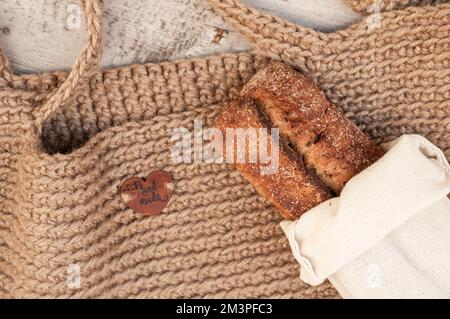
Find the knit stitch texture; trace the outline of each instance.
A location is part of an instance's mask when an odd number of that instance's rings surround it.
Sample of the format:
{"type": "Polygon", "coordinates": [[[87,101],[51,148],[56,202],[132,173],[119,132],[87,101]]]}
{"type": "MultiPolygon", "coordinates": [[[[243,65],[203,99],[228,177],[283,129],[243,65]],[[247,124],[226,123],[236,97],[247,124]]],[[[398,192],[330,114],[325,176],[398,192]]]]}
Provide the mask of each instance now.
{"type": "Polygon", "coordinates": [[[223,54],[204,58],[131,66],[102,70],[97,69],[101,48],[101,7],[98,0],[84,0],[87,24],[87,41],[72,71],[20,76],[11,73],[7,60],[0,51],[0,297],[187,297],[228,297],[317,298],[338,296],[328,282],[318,287],[309,287],[298,279],[298,268],[279,225],[280,216],[231,166],[224,164],[174,164],[170,157],[172,129],[180,127],[193,128],[194,118],[202,119],[205,126],[211,125],[224,103],[271,57],[293,65],[319,83],[328,97],[342,107],[347,115],[378,142],[389,141],[405,133],[420,133],[443,149],[448,159],[450,151],[450,4],[435,4],[392,11],[387,6],[381,15],[381,28],[368,29],[368,17],[347,29],[333,33],[320,33],[255,10],[232,0],[209,0],[214,9],[255,43],[259,53],[223,54]],[[157,216],[143,216],[129,209],[118,194],[118,188],[128,177],[145,176],[158,169],[170,172],[175,184],[174,195],[163,213],[157,216]],[[79,288],[70,284],[72,265],[80,271],[79,288]]]}

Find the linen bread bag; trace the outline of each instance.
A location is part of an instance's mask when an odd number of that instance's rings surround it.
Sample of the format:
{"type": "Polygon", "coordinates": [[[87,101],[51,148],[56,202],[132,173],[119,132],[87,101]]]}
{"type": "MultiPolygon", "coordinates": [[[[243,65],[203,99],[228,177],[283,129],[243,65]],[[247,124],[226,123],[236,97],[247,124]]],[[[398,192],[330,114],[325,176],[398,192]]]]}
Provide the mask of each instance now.
{"type": "Polygon", "coordinates": [[[382,6],[380,29],[367,29],[367,18],[345,30],[325,35],[260,12],[234,1],[210,1],[213,7],[252,39],[258,48],[258,53],[223,54],[206,58],[97,70],[101,54],[101,2],[96,0],[86,0],[81,2],[86,14],[86,42],[70,73],[58,72],[36,75],[15,75],[11,73],[6,57],[0,53],[0,297],[335,297],[338,293],[327,283],[313,288],[298,281],[298,268],[280,227],[278,214],[239,174],[226,164],[174,163],[171,158],[171,132],[180,127],[192,130],[194,119],[201,119],[206,126],[211,125],[222,106],[265,62],[267,56],[292,64],[318,82],[331,100],[342,106],[347,115],[378,141],[388,141],[406,132],[423,134],[450,155],[448,89],[450,85],[448,44],[450,6],[446,4],[419,7],[394,10],[396,2],[382,6]],[[144,216],[131,210],[120,197],[119,187],[127,179],[135,176],[144,177],[157,170],[164,170],[173,177],[174,193],[164,212],[156,216],[144,216]]]}

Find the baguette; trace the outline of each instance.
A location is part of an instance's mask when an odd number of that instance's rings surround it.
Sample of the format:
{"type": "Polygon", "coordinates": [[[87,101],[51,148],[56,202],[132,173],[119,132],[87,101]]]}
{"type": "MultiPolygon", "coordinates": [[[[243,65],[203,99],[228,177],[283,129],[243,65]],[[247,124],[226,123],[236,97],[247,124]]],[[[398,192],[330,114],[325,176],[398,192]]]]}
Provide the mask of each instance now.
{"type": "MultiPolygon", "coordinates": [[[[347,181],[381,157],[383,153],[358,127],[344,116],[342,112],[335,104],[331,103],[314,83],[289,66],[278,62],[271,62],[264,68],[257,72],[224,109],[217,119],[214,126],[221,129],[226,138],[227,128],[278,128],[280,133],[279,150],[279,168],[276,173],[267,175],[261,173],[262,163],[234,163],[235,168],[250,182],[261,195],[269,200],[277,208],[284,218],[292,220],[297,218],[303,213],[324,201],[340,193],[347,181]]],[[[241,151],[247,155],[249,147],[247,142],[241,151]]]]}

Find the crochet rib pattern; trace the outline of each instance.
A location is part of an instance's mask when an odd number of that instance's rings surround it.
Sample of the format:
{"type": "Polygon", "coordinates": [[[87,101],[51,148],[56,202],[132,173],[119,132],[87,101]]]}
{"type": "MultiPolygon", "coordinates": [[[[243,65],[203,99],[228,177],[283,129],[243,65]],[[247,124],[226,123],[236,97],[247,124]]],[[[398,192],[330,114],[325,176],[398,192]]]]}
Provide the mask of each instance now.
{"type": "Polygon", "coordinates": [[[259,51],[153,64],[135,65],[103,70],[97,69],[101,51],[101,8],[98,0],[86,0],[82,3],[86,14],[87,34],[86,43],[72,71],[18,76],[11,73],[6,57],[0,51],[0,297],[163,298],[219,298],[256,297],[285,298],[327,298],[339,296],[328,282],[314,288],[302,283],[298,277],[298,268],[279,225],[280,216],[232,167],[225,164],[174,164],[171,158],[171,134],[174,128],[185,127],[192,130],[194,119],[202,119],[205,127],[212,124],[222,105],[271,57],[293,65],[318,82],[329,98],[344,108],[345,114],[379,142],[389,141],[405,133],[422,134],[450,155],[450,22],[450,4],[436,4],[382,12],[380,29],[367,30],[367,17],[348,29],[329,34],[319,33],[260,12],[237,1],[210,0],[212,7],[254,42],[259,51]],[[121,199],[118,188],[125,179],[135,176],[144,177],[158,169],[170,172],[175,184],[174,196],[161,215],[148,217],[132,212],[121,199]],[[79,287],[73,287],[70,282],[72,265],[79,269],[79,287]]]}

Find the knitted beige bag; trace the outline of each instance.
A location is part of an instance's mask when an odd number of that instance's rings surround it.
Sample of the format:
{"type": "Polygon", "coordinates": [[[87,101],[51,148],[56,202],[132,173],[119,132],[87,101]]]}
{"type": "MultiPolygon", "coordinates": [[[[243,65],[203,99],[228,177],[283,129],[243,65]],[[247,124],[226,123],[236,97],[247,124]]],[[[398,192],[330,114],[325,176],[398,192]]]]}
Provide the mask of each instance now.
{"type": "MultiPolygon", "coordinates": [[[[336,297],[336,291],[327,283],[318,287],[309,287],[298,280],[298,269],[279,226],[280,217],[270,205],[255,193],[254,189],[229,166],[220,164],[175,164],[171,159],[171,134],[174,128],[185,127],[192,130],[194,118],[201,118],[208,127],[220,110],[221,106],[266,60],[252,53],[224,54],[206,58],[125,67],[97,71],[101,45],[101,8],[98,0],[86,0],[82,2],[86,14],[87,40],[70,74],[59,72],[38,75],[13,75],[4,56],[0,51],[0,297],[336,297]],[[169,204],[159,216],[146,216],[133,212],[121,199],[118,188],[130,176],[144,177],[160,168],[173,176],[175,190],[169,204]]],[[[381,27],[368,30],[366,18],[348,29],[329,34],[320,33],[259,12],[236,1],[210,0],[215,9],[254,41],[262,54],[293,64],[320,83],[330,99],[342,105],[348,116],[379,141],[386,141],[405,133],[418,133],[427,137],[450,155],[450,105],[449,4],[393,10],[396,2],[402,8],[406,1],[394,1],[382,5],[381,27]]],[[[361,1],[353,1],[356,8],[362,8],[361,1]]]]}

